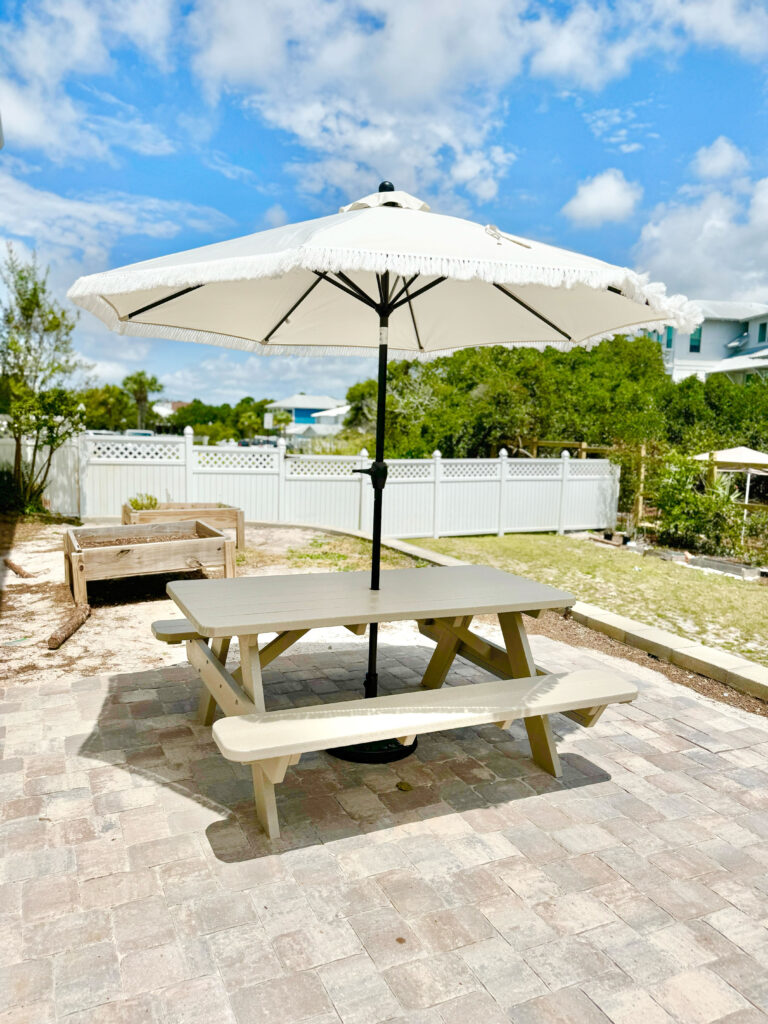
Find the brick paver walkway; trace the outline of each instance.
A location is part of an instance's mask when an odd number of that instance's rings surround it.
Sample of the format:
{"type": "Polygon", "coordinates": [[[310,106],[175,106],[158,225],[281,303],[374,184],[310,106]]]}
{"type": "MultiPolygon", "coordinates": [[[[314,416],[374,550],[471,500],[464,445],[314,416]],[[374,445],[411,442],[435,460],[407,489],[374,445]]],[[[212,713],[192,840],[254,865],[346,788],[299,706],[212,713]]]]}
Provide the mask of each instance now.
{"type": "MultiPolygon", "coordinates": [[[[521,726],[506,734],[492,726],[424,737],[415,756],[389,767],[351,766],[320,755],[303,758],[278,791],[284,838],[271,845],[253,824],[248,774],[224,761],[193,716],[198,687],[187,666],[6,688],[0,710],[6,752],[0,766],[3,854],[0,894],[0,1021],[30,1024],[65,1020],[74,1024],[256,1024],[409,1022],[413,1024],[663,1022],[750,1024],[768,1017],[768,721],[711,703],[648,670],[534,636],[537,658],[552,667],[610,662],[638,680],[642,697],[633,705],[609,710],[593,731],[557,718],[566,776],[558,783],[532,765],[521,726]]],[[[325,642],[302,645],[268,670],[266,691],[269,708],[358,696],[365,663],[365,644],[329,630],[325,642]]],[[[384,631],[382,689],[414,686],[428,653],[415,634],[384,631]]],[[[460,683],[480,676],[462,664],[449,680],[460,683]]]]}

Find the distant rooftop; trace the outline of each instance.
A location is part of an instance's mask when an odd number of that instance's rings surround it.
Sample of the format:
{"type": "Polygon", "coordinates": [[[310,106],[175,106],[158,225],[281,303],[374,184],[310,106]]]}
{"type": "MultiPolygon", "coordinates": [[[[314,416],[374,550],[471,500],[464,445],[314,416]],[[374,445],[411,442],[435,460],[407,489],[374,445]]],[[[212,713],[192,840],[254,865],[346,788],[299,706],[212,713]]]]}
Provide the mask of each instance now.
{"type": "Polygon", "coordinates": [[[692,301],[699,307],[704,318],[716,320],[729,320],[746,321],[750,319],[768,314],[768,305],[754,302],[726,301],[697,299],[692,301]]]}
{"type": "Polygon", "coordinates": [[[292,396],[273,402],[265,408],[270,409],[302,409],[325,410],[334,408],[343,404],[340,399],[324,395],[293,394],[292,396]]]}
{"type": "Polygon", "coordinates": [[[334,416],[346,416],[351,407],[349,404],[320,410],[311,414],[313,418],[322,419],[323,417],[334,416]]]}

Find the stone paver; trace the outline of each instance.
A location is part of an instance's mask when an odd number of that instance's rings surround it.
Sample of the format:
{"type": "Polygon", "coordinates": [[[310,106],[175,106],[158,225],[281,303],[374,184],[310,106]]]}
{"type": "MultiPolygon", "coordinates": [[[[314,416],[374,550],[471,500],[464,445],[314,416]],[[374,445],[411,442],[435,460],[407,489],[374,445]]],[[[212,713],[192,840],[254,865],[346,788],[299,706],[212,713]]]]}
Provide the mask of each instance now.
{"type": "MultiPolygon", "coordinates": [[[[199,686],[187,665],[0,688],[0,837],[0,1022],[87,1024],[300,1024],[464,1024],[615,1022],[619,1024],[752,1024],[768,1016],[768,721],[706,700],[646,668],[535,636],[532,641],[537,660],[554,668],[610,666],[637,681],[641,697],[631,706],[611,708],[591,731],[554,717],[565,774],[555,782],[531,763],[524,728],[518,722],[506,733],[492,727],[422,737],[414,757],[386,766],[351,765],[313,754],[290,770],[277,796],[284,834],[270,844],[253,819],[247,769],[226,763],[194,716],[199,686]]],[[[330,629],[296,648],[264,673],[268,709],[358,697],[365,666],[365,643],[330,629]]],[[[417,684],[429,647],[409,626],[382,629],[380,686],[384,693],[417,684]]],[[[457,662],[446,685],[483,678],[473,667],[457,662]]]]}

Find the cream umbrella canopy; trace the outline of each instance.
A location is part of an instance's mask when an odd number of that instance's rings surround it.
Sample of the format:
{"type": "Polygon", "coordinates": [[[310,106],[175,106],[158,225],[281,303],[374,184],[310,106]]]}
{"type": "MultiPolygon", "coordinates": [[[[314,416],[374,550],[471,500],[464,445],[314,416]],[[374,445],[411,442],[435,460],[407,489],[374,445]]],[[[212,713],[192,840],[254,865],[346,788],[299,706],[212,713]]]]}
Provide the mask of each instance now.
{"type": "MultiPolygon", "coordinates": [[[[266,354],[379,354],[376,456],[369,473],[375,491],[371,588],[379,589],[382,496],[388,470],[383,456],[387,357],[430,358],[464,346],[495,345],[569,348],[589,344],[615,333],[672,324],[684,330],[694,326],[698,317],[682,296],[668,297],[663,287],[628,269],[504,232],[495,227],[432,212],[425,203],[383,181],[377,192],[326,216],[80,278],[69,291],[69,298],[120,334],[199,342],[266,354]]],[[[371,625],[366,695],[376,694],[377,627],[371,625]]]]}

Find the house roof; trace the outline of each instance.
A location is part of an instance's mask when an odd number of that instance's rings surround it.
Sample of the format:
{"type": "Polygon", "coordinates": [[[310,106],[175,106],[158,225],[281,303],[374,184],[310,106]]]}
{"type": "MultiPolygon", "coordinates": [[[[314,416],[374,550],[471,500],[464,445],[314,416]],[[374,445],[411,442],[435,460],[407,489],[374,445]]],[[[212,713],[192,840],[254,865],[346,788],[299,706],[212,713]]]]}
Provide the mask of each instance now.
{"type": "Polygon", "coordinates": [[[265,408],[270,409],[315,409],[326,410],[342,405],[341,400],[325,395],[295,394],[286,398],[271,403],[265,408]]]}
{"type": "Polygon", "coordinates": [[[695,299],[694,303],[700,310],[703,318],[713,320],[724,320],[745,321],[768,314],[768,305],[754,302],[726,301],[702,299],[695,299]]]}
{"type": "Polygon", "coordinates": [[[748,373],[768,369],[768,348],[763,348],[750,353],[740,352],[719,361],[713,365],[706,367],[707,374],[722,372],[728,373],[744,371],[748,373]]]}
{"type": "Polygon", "coordinates": [[[328,409],[322,409],[319,411],[311,414],[312,418],[321,418],[327,416],[339,416],[346,415],[350,409],[350,405],[341,405],[328,409]]]}

